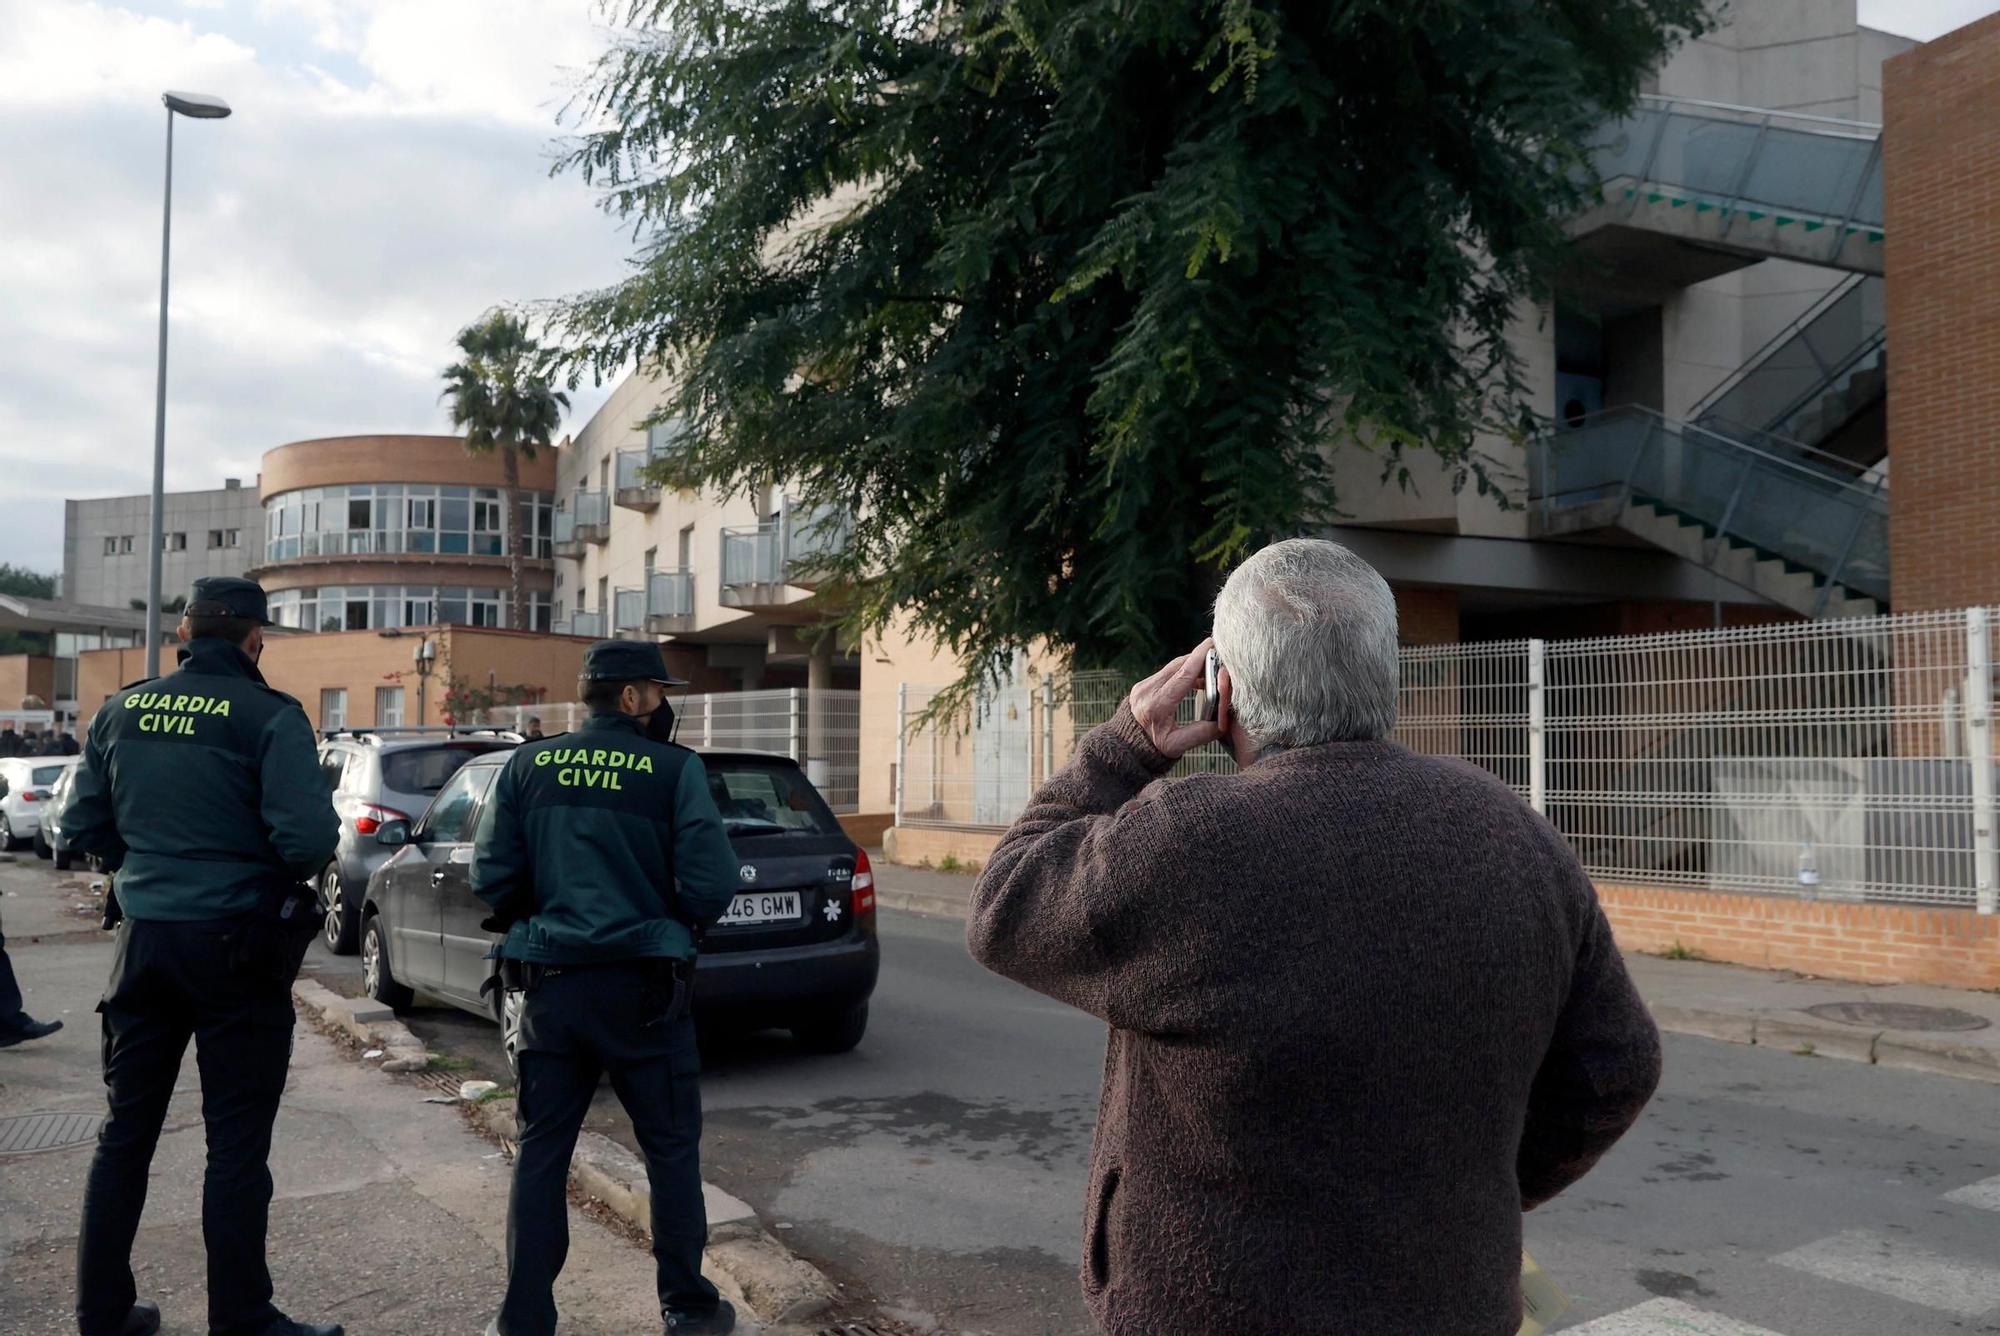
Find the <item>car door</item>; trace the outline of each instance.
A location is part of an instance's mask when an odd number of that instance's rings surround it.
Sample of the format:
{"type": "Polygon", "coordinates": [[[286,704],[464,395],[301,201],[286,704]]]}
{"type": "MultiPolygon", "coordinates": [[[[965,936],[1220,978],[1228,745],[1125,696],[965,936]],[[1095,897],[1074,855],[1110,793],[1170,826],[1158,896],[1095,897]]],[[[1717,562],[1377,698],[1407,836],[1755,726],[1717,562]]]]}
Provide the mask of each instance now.
{"type": "Polygon", "coordinates": [[[443,991],[446,985],[442,935],[442,909],[445,885],[452,873],[454,853],[469,836],[469,821],[476,799],[473,774],[459,772],[442,787],[413,832],[412,845],[396,863],[397,883],[392,912],[392,962],[399,981],[431,991],[443,991]]]}
{"type": "Polygon", "coordinates": [[[486,957],[494,938],[479,925],[492,911],[472,893],[470,873],[480,815],[502,766],[480,765],[467,768],[458,773],[469,777],[475,799],[458,842],[447,855],[443,868],[445,875],[440,885],[445,986],[450,995],[469,1004],[478,1004],[480,989],[491,971],[491,963],[486,957]]]}

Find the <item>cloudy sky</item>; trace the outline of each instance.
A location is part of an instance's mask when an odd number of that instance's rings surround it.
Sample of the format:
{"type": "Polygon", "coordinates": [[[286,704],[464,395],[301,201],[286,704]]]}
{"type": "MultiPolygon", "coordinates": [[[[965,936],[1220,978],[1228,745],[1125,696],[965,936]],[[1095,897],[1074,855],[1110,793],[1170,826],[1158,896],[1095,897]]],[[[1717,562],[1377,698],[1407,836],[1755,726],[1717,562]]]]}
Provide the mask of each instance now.
{"type": "MultiPolygon", "coordinates": [[[[49,571],[60,568],[63,497],[138,494],[150,480],[158,283],[163,88],[217,92],[236,108],[231,120],[177,125],[167,483],[172,490],[216,486],[225,474],[253,479],[262,451],[292,439],[352,432],[445,429],[436,389],[455,331],[494,303],[556,295],[616,279],[630,247],[578,180],[546,174],[565,91],[608,39],[592,0],[0,0],[0,560],[49,571]]],[[[1861,0],[1862,22],[1926,39],[2000,7],[2000,0],[1861,0]]],[[[579,426],[604,395],[585,386],[570,425],[579,426]]]]}

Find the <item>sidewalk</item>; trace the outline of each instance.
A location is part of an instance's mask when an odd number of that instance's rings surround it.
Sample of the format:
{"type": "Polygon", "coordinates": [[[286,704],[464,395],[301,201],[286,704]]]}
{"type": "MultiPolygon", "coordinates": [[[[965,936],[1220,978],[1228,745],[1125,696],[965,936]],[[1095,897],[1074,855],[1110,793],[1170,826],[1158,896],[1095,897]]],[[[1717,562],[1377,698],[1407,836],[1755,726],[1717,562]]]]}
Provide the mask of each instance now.
{"type": "MultiPolygon", "coordinates": [[[[497,1308],[503,1280],[508,1163],[495,1146],[470,1128],[457,1107],[424,1102],[438,1090],[414,1078],[392,1078],[354,1062],[302,1018],[275,1135],[270,1255],[279,1306],[300,1319],[344,1322],[351,1336],[480,1332],[497,1308]]],[[[67,1028],[48,1039],[0,1052],[0,1120],[35,1113],[78,1113],[89,1138],[64,1148],[0,1157],[0,1331],[13,1336],[59,1336],[72,1331],[74,1246],[85,1172],[103,1102],[95,1005],[110,965],[111,938],[71,911],[70,880],[0,860],[0,921],[32,1015],[63,1020],[67,1028]]],[[[154,1164],[152,1190],[134,1257],[140,1293],[161,1303],[169,1336],[205,1333],[205,1263],[198,1220],[204,1144],[196,1068],[190,1051],[154,1164]]],[[[565,1332],[603,1336],[660,1330],[650,1254],[572,1206],[570,1256],[557,1294],[565,1332]]]]}
{"type": "MultiPolygon", "coordinates": [[[[2000,994],[1911,985],[1858,984],[1695,960],[1678,960],[1628,953],[1626,963],[1662,1030],[1733,1042],[1783,1048],[1789,1051],[2000,1083],[2000,994]]],[[[964,919],[976,876],[897,866],[870,850],[879,904],[934,916],[964,919]]]]}

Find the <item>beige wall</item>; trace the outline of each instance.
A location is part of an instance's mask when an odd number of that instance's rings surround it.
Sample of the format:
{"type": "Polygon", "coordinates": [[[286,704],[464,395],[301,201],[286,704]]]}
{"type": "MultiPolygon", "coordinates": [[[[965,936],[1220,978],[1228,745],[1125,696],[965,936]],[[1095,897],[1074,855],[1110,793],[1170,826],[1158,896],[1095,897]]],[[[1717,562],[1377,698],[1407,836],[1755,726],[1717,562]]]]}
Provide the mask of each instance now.
{"type": "Polygon", "coordinates": [[[38,697],[51,707],[54,702],[54,659],[43,656],[16,654],[0,656],[0,709],[23,709],[22,700],[30,696],[38,697]]]}
{"type": "MultiPolygon", "coordinates": [[[[500,455],[469,455],[460,436],[386,434],[332,437],[295,442],[275,448],[264,455],[259,486],[263,499],[302,488],[358,482],[412,482],[497,487],[504,484],[504,468],[500,455]]],[[[520,485],[528,490],[553,491],[555,484],[555,450],[540,451],[535,461],[520,460],[520,485]]]]}

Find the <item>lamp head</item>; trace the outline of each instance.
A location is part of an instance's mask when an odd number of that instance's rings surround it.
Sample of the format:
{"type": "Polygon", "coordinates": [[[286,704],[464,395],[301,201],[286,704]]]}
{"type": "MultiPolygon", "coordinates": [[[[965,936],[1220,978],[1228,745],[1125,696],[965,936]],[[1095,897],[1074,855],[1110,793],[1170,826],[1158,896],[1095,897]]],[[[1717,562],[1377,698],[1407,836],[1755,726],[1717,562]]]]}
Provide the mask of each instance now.
{"type": "Polygon", "coordinates": [[[162,100],[171,111],[193,118],[202,119],[219,119],[231,116],[231,107],[218,96],[196,93],[168,91],[162,94],[162,100]]]}

